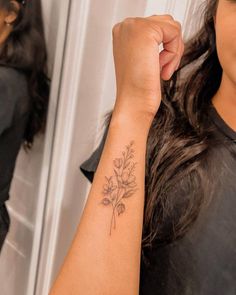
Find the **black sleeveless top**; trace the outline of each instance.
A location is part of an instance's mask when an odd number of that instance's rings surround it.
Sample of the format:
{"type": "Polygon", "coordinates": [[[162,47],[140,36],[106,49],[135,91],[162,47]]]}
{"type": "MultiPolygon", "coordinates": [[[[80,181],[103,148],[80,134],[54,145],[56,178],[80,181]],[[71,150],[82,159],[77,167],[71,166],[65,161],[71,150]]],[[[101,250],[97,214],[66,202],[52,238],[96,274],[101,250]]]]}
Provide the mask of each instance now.
{"type": "MultiPolygon", "coordinates": [[[[209,116],[215,135],[220,141],[220,145],[212,147],[209,158],[210,169],[216,173],[214,189],[211,193],[213,197],[211,203],[204,212],[197,219],[194,224],[187,232],[184,237],[171,243],[153,248],[148,254],[150,265],[147,265],[141,258],[140,279],[140,295],[236,295],[236,131],[232,130],[220,116],[212,104],[209,106],[209,116]]],[[[99,145],[91,155],[79,166],[80,170],[91,183],[103,149],[108,129],[107,129],[99,145]]],[[[191,193],[191,189],[187,192],[183,190],[180,184],[176,197],[184,198],[191,193]]]]}
{"type": "Polygon", "coordinates": [[[29,113],[29,106],[30,98],[29,98],[27,82],[25,75],[19,70],[12,68],[13,67],[0,66],[0,252],[1,250],[10,226],[10,218],[5,203],[9,198],[9,192],[18,153],[22,144],[22,140],[27,122],[29,113]]]}

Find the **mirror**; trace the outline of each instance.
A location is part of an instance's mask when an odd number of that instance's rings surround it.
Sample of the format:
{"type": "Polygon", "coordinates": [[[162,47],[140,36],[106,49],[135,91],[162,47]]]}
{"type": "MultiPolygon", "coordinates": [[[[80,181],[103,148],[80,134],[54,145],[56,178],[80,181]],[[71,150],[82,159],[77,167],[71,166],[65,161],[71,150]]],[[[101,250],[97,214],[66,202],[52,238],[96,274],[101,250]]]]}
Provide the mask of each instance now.
{"type": "MultiPolygon", "coordinates": [[[[46,94],[46,86],[41,85],[42,93],[42,99],[47,100],[47,95],[49,100],[48,109],[47,124],[44,133],[39,133],[35,138],[31,149],[26,153],[22,145],[17,156],[14,173],[9,191],[9,198],[6,202],[1,204],[2,220],[1,235],[3,244],[0,257],[0,270],[1,294],[33,294],[36,282],[36,278],[40,248],[40,244],[42,231],[44,210],[50,165],[52,154],[52,148],[56,116],[57,112],[59,91],[66,35],[68,14],[70,1],[64,0],[39,1],[17,0],[15,4],[20,10],[24,10],[21,21],[29,22],[34,27],[38,27],[38,32],[31,31],[27,41],[40,49],[39,45],[43,46],[43,38],[45,38],[47,57],[48,76],[51,81],[49,85],[50,93],[46,94]],[[6,234],[4,226],[7,225],[6,213],[5,209],[9,212],[10,223],[9,230],[6,234]],[[43,22],[44,32],[38,36],[41,27],[38,23],[43,22]],[[42,12],[42,18],[40,18],[40,9],[42,12]],[[42,44],[38,44],[41,39],[42,44]],[[7,207],[3,209],[3,204],[7,207]]],[[[14,160],[10,157],[16,152],[17,144],[6,136],[7,131],[3,134],[1,131],[0,142],[0,155],[1,160],[8,160],[13,165],[14,160]],[[7,151],[6,149],[7,140],[9,140],[7,151]]],[[[18,81],[19,97],[23,97],[22,90],[24,85],[20,76],[18,81]]],[[[16,75],[15,70],[9,70],[9,79],[13,81],[16,75]]],[[[6,70],[1,64],[0,68],[2,80],[6,77],[6,70]]],[[[6,103],[0,112],[0,118],[3,118],[2,111],[9,114],[6,103]]],[[[40,63],[39,58],[44,59],[38,55],[34,57],[35,59],[35,64],[40,63]]],[[[6,170],[0,173],[10,180],[6,170]]],[[[4,6],[8,1],[1,1],[2,11],[4,11],[4,6]]],[[[12,81],[11,88],[12,92],[16,97],[14,86],[12,81]]],[[[0,105],[2,106],[4,102],[1,96],[0,105]]],[[[9,15],[7,21],[11,21],[12,15],[9,15]]],[[[47,104],[42,102],[39,106],[43,107],[47,104]]],[[[19,23],[24,29],[24,22],[19,23]]],[[[23,107],[23,99],[19,102],[23,107]]],[[[0,188],[4,188],[4,184],[1,183],[0,188]]],[[[28,50],[23,54],[27,57],[28,50]]],[[[44,79],[37,80],[42,83],[44,79]]],[[[10,39],[1,44],[6,44],[10,39]]],[[[10,25],[4,23],[8,28],[10,25]]],[[[21,59],[27,61],[26,57],[21,59]]],[[[38,112],[40,115],[40,108],[38,112]]]]}

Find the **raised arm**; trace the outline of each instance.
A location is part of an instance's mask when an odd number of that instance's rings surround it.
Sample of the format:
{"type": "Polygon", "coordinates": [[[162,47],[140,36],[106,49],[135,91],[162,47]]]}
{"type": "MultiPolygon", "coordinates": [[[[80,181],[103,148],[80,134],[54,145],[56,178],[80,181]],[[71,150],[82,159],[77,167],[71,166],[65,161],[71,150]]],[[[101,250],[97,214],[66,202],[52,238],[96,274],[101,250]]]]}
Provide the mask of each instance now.
{"type": "Polygon", "coordinates": [[[177,46],[181,41],[180,27],[169,17],[155,16],[147,18],[141,18],[127,19],[123,22],[116,25],[113,30],[113,45],[117,84],[117,95],[114,110],[103,150],[77,231],[73,241],[60,272],[49,295],[137,295],[139,291],[139,282],[142,228],[143,220],[146,142],[152,121],[159,107],[161,99],[160,88],[160,70],[158,46],[163,40],[168,44],[168,49],[178,54],[173,56],[167,49],[165,58],[169,56],[170,65],[163,61],[162,76],[167,79],[171,76],[182,54],[182,46],[177,46]]]}

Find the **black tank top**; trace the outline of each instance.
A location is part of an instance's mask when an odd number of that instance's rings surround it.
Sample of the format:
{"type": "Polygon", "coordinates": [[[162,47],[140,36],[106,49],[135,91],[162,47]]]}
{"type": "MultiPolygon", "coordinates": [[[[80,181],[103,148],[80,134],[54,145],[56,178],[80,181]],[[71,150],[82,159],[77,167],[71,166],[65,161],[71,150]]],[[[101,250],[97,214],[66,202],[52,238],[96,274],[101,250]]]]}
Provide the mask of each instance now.
{"type": "MultiPolygon", "coordinates": [[[[221,144],[211,148],[209,163],[211,163],[209,168],[216,173],[214,180],[214,191],[211,192],[213,197],[212,201],[205,211],[198,218],[194,224],[181,239],[166,245],[156,247],[146,254],[151,262],[148,266],[141,258],[140,275],[140,295],[236,295],[236,289],[236,190],[236,132],[230,128],[217,112],[211,103],[209,110],[209,115],[210,121],[215,128],[214,134],[219,139],[221,144]]],[[[108,129],[107,129],[99,145],[88,158],[79,166],[80,170],[90,182],[92,182],[103,148],[108,129]]],[[[176,197],[183,198],[192,191],[183,191],[181,184],[176,197]]]]}
{"type": "Polygon", "coordinates": [[[29,98],[27,82],[25,75],[19,70],[10,67],[0,66],[0,253],[10,226],[10,218],[5,203],[9,198],[9,192],[13,175],[17,157],[19,151],[22,143],[22,140],[27,122],[29,113],[29,104],[30,98],[29,98]]]}

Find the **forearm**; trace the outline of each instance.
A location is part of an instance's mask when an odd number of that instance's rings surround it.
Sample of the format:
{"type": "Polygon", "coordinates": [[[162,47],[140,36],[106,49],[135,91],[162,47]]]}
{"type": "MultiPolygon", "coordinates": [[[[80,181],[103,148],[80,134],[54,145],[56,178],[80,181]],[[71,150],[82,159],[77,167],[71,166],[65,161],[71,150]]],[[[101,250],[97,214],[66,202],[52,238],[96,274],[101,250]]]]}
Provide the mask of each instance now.
{"type": "Polygon", "coordinates": [[[127,116],[123,117],[113,115],[102,154],[94,178],[83,213],[74,240],[65,260],[62,268],[49,295],[98,295],[138,295],[139,279],[141,244],[143,218],[146,144],[150,122],[144,122],[143,118],[131,118],[127,116]]]}

